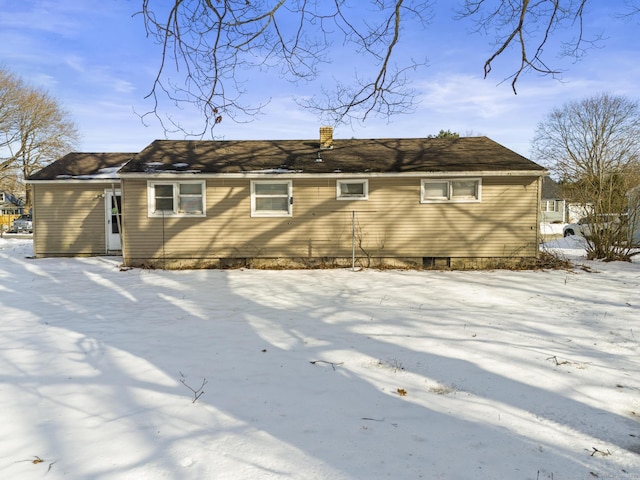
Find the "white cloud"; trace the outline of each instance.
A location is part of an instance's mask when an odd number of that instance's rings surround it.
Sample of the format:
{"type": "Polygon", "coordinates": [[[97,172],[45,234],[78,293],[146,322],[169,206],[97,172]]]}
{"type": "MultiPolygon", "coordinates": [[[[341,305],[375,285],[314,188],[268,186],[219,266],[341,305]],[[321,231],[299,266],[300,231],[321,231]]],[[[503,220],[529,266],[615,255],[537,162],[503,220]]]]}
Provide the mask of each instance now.
{"type": "Polygon", "coordinates": [[[113,81],[113,88],[115,92],[122,93],[130,93],[135,92],[136,88],[131,82],[122,79],[114,78],[113,81]]]}
{"type": "Polygon", "coordinates": [[[85,65],[85,60],[77,54],[72,54],[64,57],[63,63],[75,72],[81,74],[85,73],[87,69],[85,65]]]}
{"type": "Polygon", "coordinates": [[[71,36],[84,27],[79,19],[83,12],[87,12],[91,7],[86,1],[69,0],[51,1],[43,0],[32,2],[17,2],[10,0],[0,0],[0,9],[7,14],[0,16],[0,29],[13,29],[23,31],[36,31],[52,33],[63,36],[71,36]]]}
{"type": "Polygon", "coordinates": [[[30,83],[38,87],[44,88],[46,90],[54,89],[58,84],[58,80],[54,77],[50,75],[43,73],[36,73],[27,79],[30,83]]]}

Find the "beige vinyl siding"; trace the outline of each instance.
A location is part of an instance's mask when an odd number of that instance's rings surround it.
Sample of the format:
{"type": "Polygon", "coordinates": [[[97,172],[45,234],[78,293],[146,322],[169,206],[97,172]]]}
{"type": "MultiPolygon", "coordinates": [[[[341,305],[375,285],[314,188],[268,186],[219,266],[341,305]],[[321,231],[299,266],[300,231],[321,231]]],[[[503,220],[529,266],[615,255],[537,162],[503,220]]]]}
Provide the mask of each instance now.
{"type": "Polygon", "coordinates": [[[278,258],[321,258],[350,257],[352,245],[352,216],[355,212],[356,255],[360,257],[459,257],[463,258],[532,257],[537,256],[539,177],[500,177],[482,178],[482,201],[477,203],[420,203],[420,177],[373,177],[369,179],[369,200],[336,200],[336,178],[300,179],[293,178],[293,213],[291,217],[257,218],[250,215],[250,179],[207,179],[207,217],[188,217],[148,218],[147,213],[147,181],[123,179],[125,263],[140,264],[152,259],[278,258]]]}
{"type": "Polygon", "coordinates": [[[34,253],[38,256],[65,256],[105,254],[105,218],[104,193],[110,185],[96,184],[64,183],[58,184],[33,184],[32,188],[34,200],[34,253]]]}

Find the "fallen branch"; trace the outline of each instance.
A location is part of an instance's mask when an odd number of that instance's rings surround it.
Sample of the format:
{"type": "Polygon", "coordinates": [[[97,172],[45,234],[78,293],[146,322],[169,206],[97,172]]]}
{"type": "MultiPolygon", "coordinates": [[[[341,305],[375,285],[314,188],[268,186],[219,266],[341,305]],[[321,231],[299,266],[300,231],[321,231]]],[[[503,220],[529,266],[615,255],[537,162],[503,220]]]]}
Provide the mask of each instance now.
{"type": "Polygon", "coordinates": [[[554,360],[557,367],[558,366],[563,365],[571,363],[570,361],[559,361],[556,356],[552,356],[550,357],[549,357],[545,360],[554,360]]]}
{"type": "Polygon", "coordinates": [[[599,453],[604,456],[608,456],[612,454],[611,453],[607,448],[606,452],[600,450],[595,447],[592,447],[593,451],[590,456],[592,456],[592,457],[597,453],[599,453]]]}
{"type": "Polygon", "coordinates": [[[13,463],[18,463],[29,462],[33,464],[37,464],[45,462],[46,460],[43,459],[38,456],[34,456],[34,459],[19,460],[13,463]]]}
{"type": "Polygon", "coordinates": [[[334,367],[343,365],[343,362],[339,363],[335,363],[327,361],[319,360],[314,361],[308,362],[314,365],[318,363],[323,363],[331,365],[334,371],[335,371],[336,368],[334,367]]]}
{"type": "MultiPolygon", "coordinates": [[[[203,389],[207,382],[206,378],[203,378],[203,380],[201,386],[197,389],[195,389],[190,386],[186,383],[185,379],[181,377],[180,381],[183,385],[193,392],[194,396],[192,403],[194,403],[199,399],[201,395],[205,393],[203,389]]],[[[181,371],[180,374],[183,377],[185,377],[184,376],[181,371]]]]}
{"type": "MultiPolygon", "coordinates": [[[[33,459],[20,460],[13,463],[18,463],[27,462],[31,463],[35,465],[46,462],[46,460],[41,458],[40,457],[36,455],[33,459]]],[[[52,466],[57,462],[53,461],[55,462],[50,462],[47,471],[47,473],[51,470],[52,466]]]]}

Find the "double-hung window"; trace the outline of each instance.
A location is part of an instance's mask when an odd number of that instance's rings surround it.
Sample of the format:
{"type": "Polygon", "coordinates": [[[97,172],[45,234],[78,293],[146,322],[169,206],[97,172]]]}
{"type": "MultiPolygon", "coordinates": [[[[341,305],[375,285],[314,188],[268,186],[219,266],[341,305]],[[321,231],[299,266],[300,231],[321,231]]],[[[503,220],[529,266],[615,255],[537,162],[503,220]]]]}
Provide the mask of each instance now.
{"type": "Polygon", "coordinates": [[[465,202],[479,202],[481,199],[481,179],[475,178],[461,178],[459,179],[423,179],[421,182],[421,203],[465,202]]]}
{"type": "Polygon", "coordinates": [[[364,179],[365,180],[337,180],[336,187],[337,190],[336,195],[337,200],[368,200],[368,180],[364,179]]]}
{"type": "Polygon", "coordinates": [[[151,217],[164,216],[205,216],[205,181],[199,181],[171,182],[158,181],[158,182],[148,182],[148,214],[151,217]]]}
{"type": "Polygon", "coordinates": [[[292,180],[268,180],[260,181],[256,180],[251,182],[251,217],[284,217],[292,215],[292,206],[293,202],[292,191],[292,180]]]}

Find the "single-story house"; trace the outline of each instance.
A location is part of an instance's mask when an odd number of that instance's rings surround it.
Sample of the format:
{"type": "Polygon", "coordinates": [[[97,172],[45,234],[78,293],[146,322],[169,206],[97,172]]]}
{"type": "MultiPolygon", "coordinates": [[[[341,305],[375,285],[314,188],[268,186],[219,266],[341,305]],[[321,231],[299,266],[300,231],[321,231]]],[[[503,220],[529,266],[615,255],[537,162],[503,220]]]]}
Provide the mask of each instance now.
{"type": "Polygon", "coordinates": [[[28,181],[32,189],[34,237],[34,252],[39,257],[61,256],[102,255],[121,252],[120,219],[119,213],[121,209],[120,182],[117,171],[136,155],[133,153],[70,153],[30,176],[28,181]]]}
{"type": "Polygon", "coordinates": [[[330,128],[321,128],[319,140],[256,140],[246,141],[156,140],[138,154],[70,154],[30,177],[34,202],[34,249],[37,256],[93,254],[121,252],[125,266],[184,268],[236,266],[263,266],[382,265],[446,266],[468,268],[535,260],[538,256],[541,186],[546,169],[486,137],[446,138],[334,139],[330,128]],[[110,243],[115,222],[121,242],[110,243]]]}

